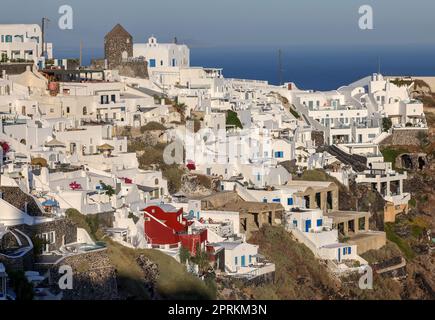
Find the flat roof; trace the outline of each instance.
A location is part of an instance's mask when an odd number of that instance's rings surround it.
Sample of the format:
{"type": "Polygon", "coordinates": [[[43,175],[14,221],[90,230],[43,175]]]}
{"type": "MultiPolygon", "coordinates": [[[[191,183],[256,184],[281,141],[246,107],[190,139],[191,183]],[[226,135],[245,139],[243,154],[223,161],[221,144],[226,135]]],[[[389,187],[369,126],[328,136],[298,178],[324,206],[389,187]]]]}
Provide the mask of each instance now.
{"type": "Polygon", "coordinates": [[[324,214],[326,216],[333,219],[333,222],[335,223],[346,222],[344,221],[354,220],[355,218],[370,217],[371,214],[368,212],[348,211],[332,211],[324,214]]]}

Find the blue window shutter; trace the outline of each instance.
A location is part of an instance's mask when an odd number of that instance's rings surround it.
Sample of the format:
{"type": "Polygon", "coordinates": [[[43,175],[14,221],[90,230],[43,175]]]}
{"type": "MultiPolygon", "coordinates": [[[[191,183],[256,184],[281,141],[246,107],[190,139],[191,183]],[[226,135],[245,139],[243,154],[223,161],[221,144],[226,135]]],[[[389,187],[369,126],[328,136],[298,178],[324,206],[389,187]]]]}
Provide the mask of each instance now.
{"type": "Polygon", "coordinates": [[[293,198],[291,197],[286,200],[288,200],[287,203],[289,205],[293,205],[293,198]]]}
{"type": "Polygon", "coordinates": [[[351,254],[351,247],[349,247],[348,250],[348,254],[351,254]]]}
{"type": "Polygon", "coordinates": [[[343,248],[343,255],[346,255],[346,248],[343,248]]]}
{"type": "Polygon", "coordinates": [[[322,226],[322,219],[318,219],[317,221],[317,225],[318,227],[322,226]]]}
{"type": "Polygon", "coordinates": [[[275,203],[280,203],[281,200],[278,198],[276,198],[271,201],[275,203]]]}

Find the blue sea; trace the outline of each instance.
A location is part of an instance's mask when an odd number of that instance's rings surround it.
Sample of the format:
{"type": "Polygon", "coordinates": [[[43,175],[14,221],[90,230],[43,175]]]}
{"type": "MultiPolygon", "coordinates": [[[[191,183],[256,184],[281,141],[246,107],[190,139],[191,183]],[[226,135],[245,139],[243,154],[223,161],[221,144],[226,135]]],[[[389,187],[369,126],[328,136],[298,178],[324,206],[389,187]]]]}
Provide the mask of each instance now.
{"type": "MultiPolygon", "coordinates": [[[[435,76],[435,41],[434,45],[382,46],[303,46],[281,47],[223,47],[191,48],[191,66],[217,67],[222,68],[224,76],[228,78],[241,78],[265,80],[276,85],[279,81],[278,64],[278,49],[281,49],[282,73],[283,82],[294,82],[300,89],[331,90],[355,81],[378,71],[379,67],[382,73],[386,75],[394,75],[435,76]]],[[[88,63],[91,57],[103,57],[103,49],[84,50],[84,62],[88,63]]],[[[65,50],[54,52],[60,57],[77,57],[79,51],[65,50]]]]}

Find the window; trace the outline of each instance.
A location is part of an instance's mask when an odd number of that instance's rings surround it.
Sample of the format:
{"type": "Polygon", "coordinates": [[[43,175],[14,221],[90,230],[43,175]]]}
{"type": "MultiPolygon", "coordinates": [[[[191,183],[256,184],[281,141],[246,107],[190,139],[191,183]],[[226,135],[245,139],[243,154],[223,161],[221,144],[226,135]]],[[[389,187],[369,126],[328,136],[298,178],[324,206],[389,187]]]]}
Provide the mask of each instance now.
{"type": "Polygon", "coordinates": [[[52,232],[42,233],[41,238],[45,240],[47,243],[48,244],[54,244],[55,242],[55,231],[50,231],[52,232]]]}
{"type": "Polygon", "coordinates": [[[343,248],[342,253],[343,251],[343,255],[346,255],[347,251],[346,249],[348,248],[343,248]]]}
{"type": "Polygon", "coordinates": [[[351,247],[348,247],[348,254],[351,254],[351,247]]]}
{"type": "Polygon", "coordinates": [[[265,197],[263,200],[263,203],[267,203],[267,199],[265,197]]]}
{"type": "Polygon", "coordinates": [[[320,227],[321,227],[323,223],[322,219],[318,219],[317,222],[317,226],[320,227]]]}
{"type": "Polygon", "coordinates": [[[66,111],[69,115],[70,111],[70,107],[67,107],[66,110],[66,111]]]}
{"type": "Polygon", "coordinates": [[[249,255],[249,264],[253,263],[252,262],[252,255],[249,255]]]}
{"type": "Polygon", "coordinates": [[[109,104],[109,96],[107,95],[102,95],[100,99],[101,104],[109,104]]]}
{"type": "Polygon", "coordinates": [[[275,158],[283,158],[284,154],[283,151],[279,151],[275,152],[275,158]]]}
{"type": "Polygon", "coordinates": [[[111,95],[111,101],[115,103],[116,101],[116,95],[112,94],[114,95],[111,95]]]}
{"type": "Polygon", "coordinates": [[[149,66],[152,67],[156,67],[156,60],[154,59],[150,59],[149,62],[149,66]]]}
{"type": "Polygon", "coordinates": [[[235,265],[238,265],[238,257],[235,257],[235,265]]]}
{"type": "Polygon", "coordinates": [[[280,198],[276,198],[271,201],[275,203],[280,203],[281,202],[280,198]]]}
{"type": "Polygon", "coordinates": [[[87,108],[88,107],[84,106],[82,111],[83,115],[87,115],[87,108]]]}
{"type": "Polygon", "coordinates": [[[289,205],[289,206],[293,205],[293,198],[291,197],[287,199],[287,205],[289,205]]]}
{"type": "Polygon", "coordinates": [[[155,181],[155,185],[158,185],[159,183],[159,181],[156,177],[155,181]]]}

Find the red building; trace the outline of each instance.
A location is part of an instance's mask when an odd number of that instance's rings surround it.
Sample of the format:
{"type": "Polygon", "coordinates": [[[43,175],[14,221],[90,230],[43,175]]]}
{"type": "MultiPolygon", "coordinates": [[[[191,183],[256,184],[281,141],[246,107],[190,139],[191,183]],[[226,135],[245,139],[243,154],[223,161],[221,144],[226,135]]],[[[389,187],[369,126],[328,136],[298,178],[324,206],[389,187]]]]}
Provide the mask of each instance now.
{"type": "Polygon", "coordinates": [[[144,209],[144,227],[145,237],[151,245],[160,247],[163,246],[171,248],[176,248],[181,245],[187,248],[193,256],[196,252],[197,245],[204,248],[207,237],[207,230],[202,230],[199,232],[189,232],[189,226],[192,224],[187,219],[183,217],[183,210],[181,209],[177,210],[173,207],[169,205],[153,205],[144,209]]]}

